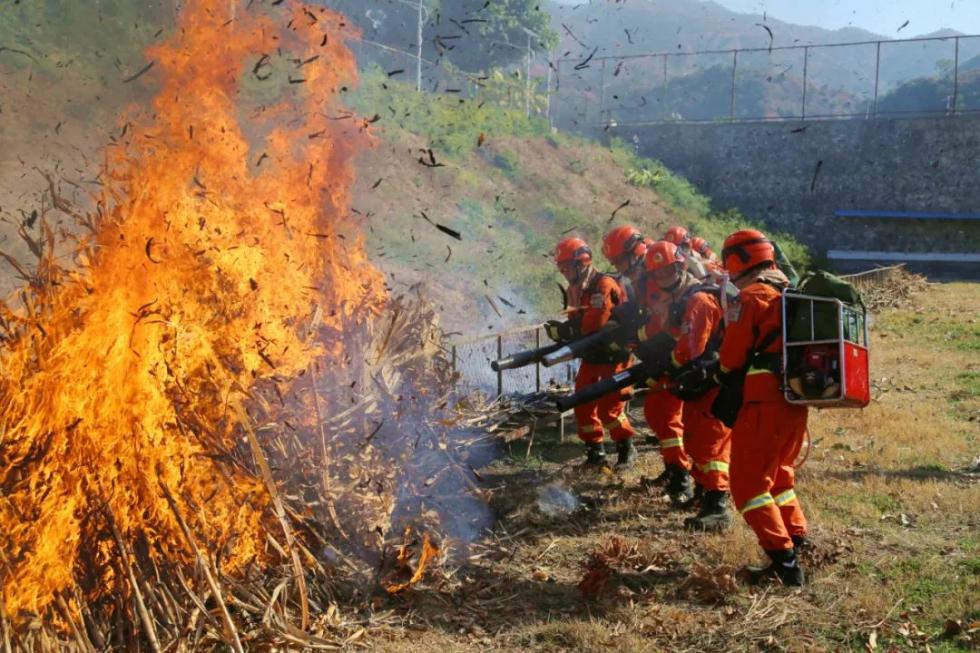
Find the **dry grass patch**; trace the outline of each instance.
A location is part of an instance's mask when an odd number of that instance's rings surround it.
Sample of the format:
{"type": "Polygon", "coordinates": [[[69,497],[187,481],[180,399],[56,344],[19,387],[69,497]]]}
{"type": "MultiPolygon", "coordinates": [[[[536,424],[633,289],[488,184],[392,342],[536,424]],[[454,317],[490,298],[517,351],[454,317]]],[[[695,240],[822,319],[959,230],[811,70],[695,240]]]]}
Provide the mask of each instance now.
{"type": "Polygon", "coordinates": [[[573,467],[581,455],[580,444],[560,441],[556,430],[539,426],[533,447],[514,442],[514,454],[481,471],[491,484],[491,504],[501,518],[497,528],[472,561],[439,587],[412,590],[398,608],[435,631],[388,644],[380,650],[409,651],[417,644],[452,650],[527,651],[768,651],[969,650],[980,642],[970,625],[980,619],[980,474],[969,471],[979,453],[976,391],[957,374],[980,368],[976,338],[975,284],[931,285],[912,308],[883,308],[872,332],[876,402],[864,411],[815,411],[811,420],[813,445],[799,474],[798,489],[811,520],[815,550],[803,556],[811,583],[796,592],[777,587],[752,590],[726,582],[731,569],[762,558],[751,532],[740,521],[728,533],[713,535],[685,533],[680,525],[688,513],[675,511],[647,481],[663,470],[657,453],[641,444],[640,463],[626,474],[585,475],[573,467]],[[575,495],[582,507],[571,514],[544,515],[538,506],[539,489],[555,482],[575,495]],[[597,569],[594,586],[581,585],[597,569]],[[480,626],[471,633],[468,620],[480,626]]]}

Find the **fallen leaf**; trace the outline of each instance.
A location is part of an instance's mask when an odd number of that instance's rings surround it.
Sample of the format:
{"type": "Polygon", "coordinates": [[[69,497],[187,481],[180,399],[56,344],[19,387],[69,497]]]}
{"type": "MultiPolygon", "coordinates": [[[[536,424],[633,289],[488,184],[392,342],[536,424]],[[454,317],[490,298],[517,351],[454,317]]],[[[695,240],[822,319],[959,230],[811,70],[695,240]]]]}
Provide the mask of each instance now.
{"type": "Polygon", "coordinates": [[[871,653],[877,649],[877,632],[872,630],[868,637],[868,641],[865,645],[865,650],[871,653]]]}

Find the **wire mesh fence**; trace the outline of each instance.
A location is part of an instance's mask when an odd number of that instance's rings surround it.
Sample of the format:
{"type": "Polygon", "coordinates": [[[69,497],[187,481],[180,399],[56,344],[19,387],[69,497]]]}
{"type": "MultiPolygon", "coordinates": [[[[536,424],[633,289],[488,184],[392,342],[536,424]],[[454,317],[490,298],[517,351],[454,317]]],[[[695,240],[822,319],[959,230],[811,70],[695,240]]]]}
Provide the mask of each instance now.
{"type": "Polygon", "coordinates": [[[669,122],[755,121],[953,115],[980,111],[980,36],[969,35],[900,40],[692,52],[655,53],[617,57],[592,57],[557,60],[551,116],[552,124],[561,128],[669,122]]]}
{"type": "Polygon", "coordinates": [[[539,363],[520,368],[496,372],[491,369],[491,362],[518,352],[539,348],[551,344],[540,325],[519,328],[499,334],[455,342],[448,347],[454,371],[459,375],[458,386],[463,393],[478,391],[489,395],[528,394],[571,383],[575,373],[575,362],[564,363],[548,368],[539,363]]]}

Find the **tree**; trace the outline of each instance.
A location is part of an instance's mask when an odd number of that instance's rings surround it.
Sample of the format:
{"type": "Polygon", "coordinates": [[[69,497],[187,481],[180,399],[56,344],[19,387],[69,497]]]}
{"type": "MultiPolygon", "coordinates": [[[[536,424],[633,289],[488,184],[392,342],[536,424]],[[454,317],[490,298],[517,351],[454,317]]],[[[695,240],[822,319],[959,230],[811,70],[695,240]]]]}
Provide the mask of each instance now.
{"type": "Polygon", "coordinates": [[[414,55],[417,45],[418,1],[423,2],[423,56],[428,60],[446,59],[467,72],[485,71],[525,60],[528,43],[527,29],[537,35],[531,37],[531,49],[540,52],[549,50],[557,44],[557,35],[550,30],[550,15],[539,8],[541,0],[404,0],[319,0],[324,4],[346,15],[362,32],[364,38],[414,55]]]}
{"type": "Polygon", "coordinates": [[[439,29],[431,41],[438,55],[444,56],[462,69],[470,71],[483,71],[521,61],[526,57],[529,42],[532,50],[540,52],[549,50],[557,44],[557,35],[550,29],[550,14],[540,9],[541,0],[438,0],[434,21],[439,29]]]}

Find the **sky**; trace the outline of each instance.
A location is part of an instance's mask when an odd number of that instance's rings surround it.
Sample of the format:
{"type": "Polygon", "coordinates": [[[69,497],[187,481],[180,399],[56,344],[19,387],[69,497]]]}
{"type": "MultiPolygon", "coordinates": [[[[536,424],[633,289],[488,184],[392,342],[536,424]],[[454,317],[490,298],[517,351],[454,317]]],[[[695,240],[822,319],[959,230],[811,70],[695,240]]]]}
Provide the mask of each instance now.
{"type": "Polygon", "coordinates": [[[760,13],[764,11],[771,17],[793,24],[813,25],[829,29],[836,29],[850,26],[862,28],[890,38],[904,38],[933,32],[942,28],[949,28],[968,34],[980,34],[980,0],[714,0],[719,4],[731,10],[743,13],[760,13]],[[898,31],[907,20],[909,24],[898,31]]]}

